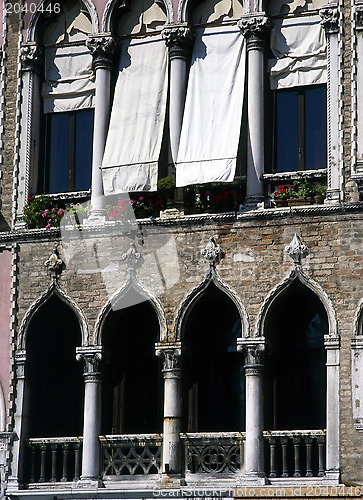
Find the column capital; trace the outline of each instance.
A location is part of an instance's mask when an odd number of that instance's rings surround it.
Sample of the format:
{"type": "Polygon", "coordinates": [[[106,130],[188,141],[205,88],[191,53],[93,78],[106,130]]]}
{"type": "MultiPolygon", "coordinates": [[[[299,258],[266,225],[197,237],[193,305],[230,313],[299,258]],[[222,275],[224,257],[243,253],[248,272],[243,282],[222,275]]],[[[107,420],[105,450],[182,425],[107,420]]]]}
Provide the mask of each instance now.
{"type": "Polygon", "coordinates": [[[238,21],[238,25],[243,35],[247,40],[247,50],[251,50],[254,49],[258,50],[262,50],[264,46],[264,40],[265,36],[271,28],[271,24],[269,18],[265,15],[261,13],[257,15],[248,15],[244,16],[238,21]]]}
{"type": "Polygon", "coordinates": [[[76,360],[83,363],[84,373],[85,382],[93,381],[96,382],[100,381],[101,374],[99,369],[102,358],[102,346],[95,346],[93,347],[81,347],[76,349],[76,360]]]}
{"type": "MultiPolygon", "coordinates": [[[[323,7],[319,12],[321,19],[321,24],[325,30],[327,34],[335,34],[339,32],[339,12],[337,7],[332,7],[323,7]]],[[[360,28],[363,29],[363,22],[360,28]]],[[[357,24],[357,29],[359,29],[358,26],[358,21],[357,24]]],[[[360,21],[363,21],[362,17],[360,21]]]]}
{"type": "Polygon", "coordinates": [[[27,71],[40,72],[43,64],[43,60],[42,53],[38,46],[33,43],[31,44],[22,44],[20,51],[21,67],[23,71],[27,71]]]}
{"type": "Polygon", "coordinates": [[[26,355],[26,351],[24,350],[17,350],[15,354],[16,374],[18,379],[24,379],[25,377],[25,371],[26,355]]]}
{"type": "Polygon", "coordinates": [[[112,36],[106,35],[94,35],[88,37],[86,44],[91,53],[93,57],[94,63],[96,69],[101,68],[111,68],[113,61],[113,57],[116,50],[117,44],[116,40],[112,36]]]}
{"type": "Polygon", "coordinates": [[[166,344],[160,343],[156,344],[156,352],[155,350],[156,355],[162,357],[163,363],[163,373],[174,371],[180,371],[181,359],[181,345],[180,341],[175,343],[166,344]]]}
{"type": "Polygon", "coordinates": [[[169,53],[170,59],[176,58],[185,60],[189,58],[191,50],[194,33],[192,29],[189,25],[180,25],[178,26],[171,26],[165,27],[162,31],[162,37],[165,41],[166,45],[169,49],[169,53]]]}
{"type": "Polygon", "coordinates": [[[262,367],[262,361],[265,350],[265,337],[259,337],[257,338],[243,338],[237,339],[237,351],[243,352],[245,356],[245,366],[253,368],[262,367]]]}

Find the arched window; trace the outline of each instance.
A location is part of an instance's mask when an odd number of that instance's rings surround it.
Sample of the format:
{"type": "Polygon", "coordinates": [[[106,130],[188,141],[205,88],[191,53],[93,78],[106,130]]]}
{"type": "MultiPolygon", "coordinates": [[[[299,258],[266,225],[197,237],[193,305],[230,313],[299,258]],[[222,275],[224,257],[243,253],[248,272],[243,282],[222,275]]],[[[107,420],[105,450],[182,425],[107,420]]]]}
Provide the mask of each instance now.
{"type": "Polygon", "coordinates": [[[156,433],[162,431],[162,411],[163,391],[162,376],[159,358],[155,356],[155,344],[159,339],[159,325],[156,313],[150,302],[146,301],[134,291],[124,298],[129,304],[135,304],[109,313],[105,321],[103,329],[103,341],[105,356],[104,370],[102,384],[102,421],[101,428],[103,434],[127,434],[156,433]]]}
{"type": "Polygon", "coordinates": [[[40,147],[39,168],[33,174],[33,191],[37,193],[60,193],[89,190],[91,183],[92,149],[93,132],[94,76],[92,68],[92,57],[85,43],[92,30],[92,23],[88,13],[81,3],[68,0],[60,5],[58,15],[45,25],[41,37],[41,42],[44,52],[44,69],[41,87],[43,118],[40,122],[40,147]]]}
{"type": "Polygon", "coordinates": [[[272,430],[291,430],[326,429],[326,354],[324,346],[324,335],[329,332],[327,315],[324,307],[319,298],[309,289],[298,280],[294,280],[288,287],[276,300],[272,305],[267,315],[265,324],[266,352],[264,366],[264,393],[265,429],[272,430]]]}
{"type": "Polygon", "coordinates": [[[54,294],[36,311],[29,324],[26,339],[26,348],[27,358],[26,362],[27,398],[29,402],[28,437],[63,437],[78,436],[82,435],[83,417],[83,403],[84,389],[81,363],[76,362],[76,347],[81,346],[81,332],[80,325],[72,309],[54,294]]]}
{"type": "Polygon", "coordinates": [[[243,362],[236,350],[236,339],[241,336],[241,320],[237,309],[231,300],[213,284],[210,284],[203,294],[193,303],[182,328],[183,392],[183,427],[186,432],[240,431],[244,430],[245,396],[243,362]]]}

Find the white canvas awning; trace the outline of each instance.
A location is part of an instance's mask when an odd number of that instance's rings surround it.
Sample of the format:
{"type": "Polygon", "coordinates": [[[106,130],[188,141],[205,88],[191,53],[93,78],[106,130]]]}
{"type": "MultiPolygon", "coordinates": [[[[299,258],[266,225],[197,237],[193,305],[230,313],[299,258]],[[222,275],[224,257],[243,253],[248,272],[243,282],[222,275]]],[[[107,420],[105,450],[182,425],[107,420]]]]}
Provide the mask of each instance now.
{"type": "Polygon", "coordinates": [[[158,161],[160,154],[165,119],[167,95],[168,75],[167,65],[168,59],[165,43],[159,35],[146,39],[132,39],[123,43],[118,80],[116,84],[110,123],[102,166],[104,189],[105,195],[127,192],[153,190],[157,190],[158,161]]]}
{"type": "Polygon", "coordinates": [[[214,182],[226,182],[234,180],[241,126],[245,76],[246,57],[244,39],[237,26],[224,26],[197,30],[191,64],[176,170],[176,180],[177,186],[185,186],[190,184],[214,182]]]}
{"type": "Polygon", "coordinates": [[[327,77],[326,69],[327,65],[326,60],[326,42],[324,29],[320,23],[321,19],[318,15],[310,16],[286,18],[274,20],[274,24],[271,34],[271,49],[277,59],[271,60],[270,78],[272,89],[288,88],[291,87],[326,83],[327,77]]]}

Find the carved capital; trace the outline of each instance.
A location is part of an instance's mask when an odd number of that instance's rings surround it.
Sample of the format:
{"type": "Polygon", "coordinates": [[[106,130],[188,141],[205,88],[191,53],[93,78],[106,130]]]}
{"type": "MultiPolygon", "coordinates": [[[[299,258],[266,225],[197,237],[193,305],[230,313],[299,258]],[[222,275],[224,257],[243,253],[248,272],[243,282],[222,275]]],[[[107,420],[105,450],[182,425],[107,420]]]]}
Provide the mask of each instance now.
{"type": "Polygon", "coordinates": [[[219,246],[217,244],[214,237],[211,237],[205,247],[201,250],[201,254],[211,267],[214,267],[216,262],[220,261],[221,254],[221,250],[219,246]]]}
{"type": "Polygon", "coordinates": [[[162,357],[163,363],[163,372],[171,372],[171,371],[175,372],[179,372],[181,368],[181,348],[180,343],[176,343],[172,345],[168,345],[158,344],[156,346],[156,355],[162,357]]]}
{"type": "Polygon", "coordinates": [[[262,50],[264,45],[264,40],[265,36],[271,28],[271,24],[269,18],[264,15],[259,15],[257,16],[250,16],[242,17],[238,22],[238,26],[243,34],[247,39],[247,50],[256,49],[262,50]]]}
{"type": "Polygon", "coordinates": [[[110,68],[112,64],[114,55],[116,50],[117,44],[114,38],[110,36],[90,36],[87,41],[86,44],[92,55],[93,56],[95,68],[105,67],[110,68]]]}
{"type": "Polygon", "coordinates": [[[83,363],[84,377],[86,382],[91,381],[100,381],[100,364],[102,360],[102,347],[94,347],[92,348],[88,347],[86,348],[77,348],[77,352],[76,359],[83,363]]]}
{"type": "Polygon", "coordinates": [[[181,59],[188,59],[190,55],[191,51],[192,43],[194,36],[194,32],[190,26],[171,26],[163,29],[162,32],[162,37],[165,41],[166,45],[169,49],[169,53],[170,59],[178,58],[181,59]]]}
{"type": "Polygon", "coordinates": [[[43,61],[42,58],[42,54],[40,50],[37,46],[33,44],[29,45],[23,45],[20,50],[21,65],[23,71],[31,71],[40,72],[43,61]]]}
{"type": "Polygon", "coordinates": [[[57,244],[55,244],[53,252],[49,258],[44,264],[47,268],[50,273],[53,280],[57,280],[57,279],[60,275],[65,267],[63,260],[59,257],[59,253],[57,248],[57,244]]]}
{"type": "Polygon", "coordinates": [[[265,340],[262,336],[258,338],[245,338],[237,339],[237,350],[241,352],[242,351],[245,356],[245,365],[248,366],[258,365],[262,365],[263,357],[265,350],[265,340]]]}
{"type": "Polygon", "coordinates": [[[363,5],[356,5],[355,10],[355,20],[356,30],[358,31],[362,31],[363,29],[363,5]]]}
{"type": "Polygon", "coordinates": [[[293,261],[295,266],[300,266],[302,258],[306,257],[309,253],[307,248],[296,233],[295,233],[293,238],[289,245],[285,246],[285,250],[293,261]]]}
{"type": "Polygon", "coordinates": [[[327,34],[335,34],[339,32],[339,10],[335,7],[325,7],[320,9],[319,13],[321,18],[321,23],[327,34]]]}

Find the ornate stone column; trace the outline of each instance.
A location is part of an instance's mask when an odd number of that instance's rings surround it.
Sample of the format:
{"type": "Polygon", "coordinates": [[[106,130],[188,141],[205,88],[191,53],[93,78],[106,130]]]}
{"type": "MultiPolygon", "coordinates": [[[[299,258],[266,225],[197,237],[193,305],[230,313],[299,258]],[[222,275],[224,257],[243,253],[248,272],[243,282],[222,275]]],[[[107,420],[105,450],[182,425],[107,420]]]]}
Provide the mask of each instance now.
{"type": "Polygon", "coordinates": [[[175,343],[171,344],[156,344],[156,355],[162,356],[163,362],[164,388],[164,405],[163,438],[162,472],[180,473],[181,469],[181,451],[180,442],[181,420],[181,386],[180,388],[181,374],[180,362],[181,356],[181,348],[180,343],[175,343]]]}
{"type": "Polygon", "coordinates": [[[77,348],[77,360],[83,362],[85,387],[84,410],[83,450],[82,457],[82,468],[81,481],[88,483],[99,480],[99,463],[100,451],[99,438],[101,418],[101,375],[99,368],[102,356],[102,348],[98,346],[93,347],[83,347],[77,348]]]}
{"type": "Polygon", "coordinates": [[[39,76],[42,71],[43,65],[43,57],[38,47],[33,44],[22,44],[21,51],[22,89],[20,140],[19,155],[19,170],[17,174],[18,183],[16,219],[16,227],[24,227],[25,223],[20,218],[22,215],[23,209],[30,191],[37,188],[38,178],[39,152],[43,146],[39,145],[40,133],[40,121],[41,117],[39,111],[41,108],[39,85],[40,85],[39,76]],[[30,179],[32,179],[32,187],[30,184],[30,179]],[[37,149],[33,146],[38,145],[37,149]]]}
{"type": "Polygon", "coordinates": [[[255,481],[259,477],[263,481],[264,476],[263,459],[263,402],[262,379],[263,368],[262,361],[262,357],[265,347],[265,339],[261,337],[259,338],[246,338],[238,339],[237,350],[245,353],[246,400],[246,431],[245,454],[245,479],[255,481]]]}
{"type": "Polygon", "coordinates": [[[262,13],[258,15],[247,15],[239,21],[239,26],[247,42],[248,71],[247,80],[248,122],[247,165],[247,192],[245,204],[246,208],[256,208],[258,202],[262,202],[264,198],[263,191],[264,155],[264,38],[270,26],[268,18],[262,13]]]}
{"type": "Polygon", "coordinates": [[[327,192],[325,202],[327,204],[334,204],[339,203],[342,199],[341,187],[343,182],[341,168],[339,137],[341,133],[339,129],[340,124],[339,115],[340,104],[339,83],[339,58],[340,60],[338,39],[339,27],[339,13],[337,7],[333,6],[325,7],[320,10],[320,15],[322,19],[321,23],[325,30],[327,41],[327,146],[327,192]]]}
{"type": "Polygon", "coordinates": [[[169,164],[169,175],[176,172],[172,170],[177,159],[182,123],[186,93],[188,64],[190,58],[193,35],[191,28],[185,24],[181,26],[172,26],[164,28],[162,32],[162,36],[169,50],[170,66],[170,80],[169,89],[170,93],[169,120],[169,135],[170,141],[169,164]]]}
{"type": "Polygon", "coordinates": [[[101,168],[109,122],[110,112],[111,72],[116,43],[112,36],[98,35],[89,38],[87,42],[87,46],[90,50],[93,57],[96,79],[94,125],[93,148],[92,173],[91,196],[91,203],[92,207],[91,211],[90,220],[104,220],[105,216],[103,186],[101,168]]]}
{"type": "Polygon", "coordinates": [[[16,373],[17,382],[16,391],[16,407],[14,427],[14,439],[12,448],[10,474],[9,473],[7,491],[9,492],[18,490],[19,484],[22,479],[23,460],[24,452],[25,439],[28,435],[29,407],[29,391],[26,390],[26,381],[25,372],[26,354],[25,350],[20,350],[15,353],[16,373]]]}

